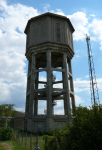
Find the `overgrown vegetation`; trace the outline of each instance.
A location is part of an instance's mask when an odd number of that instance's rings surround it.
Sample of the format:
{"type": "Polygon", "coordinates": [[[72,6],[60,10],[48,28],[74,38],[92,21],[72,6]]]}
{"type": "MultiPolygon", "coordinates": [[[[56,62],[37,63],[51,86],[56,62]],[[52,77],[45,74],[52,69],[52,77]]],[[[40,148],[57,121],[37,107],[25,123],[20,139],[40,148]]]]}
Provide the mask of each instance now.
{"type": "MultiPolygon", "coordinates": [[[[66,149],[71,150],[101,150],[102,148],[102,104],[98,105],[97,103],[94,107],[94,105],[88,109],[87,107],[83,107],[79,105],[79,107],[75,107],[72,111],[70,115],[71,121],[72,122],[69,128],[68,128],[66,124],[60,129],[55,129],[55,127],[51,130],[48,132],[44,132],[38,131],[37,133],[33,133],[34,135],[38,134],[39,135],[44,135],[42,136],[43,140],[43,145],[45,150],[66,150],[66,149]]],[[[7,128],[9,129],[5,128],[4,129],[0,129],[0,139],[2,136],[2,140],[7,140],[12,138],[10,137],[14,137],[13,132],[10,131],[13,129],[7,128]],[[12,136],[11,134],[12,132],[12,136]]],[[[23,129],[18,132],[24,131],[25,132],[23,129]]],[[[27,132],[29,133],[31,133],[32,132],[27,132]]],[[[29,141],[30,143],[30,138],[29,141]]]]}
{"type": "Polygon", "coordinates": [[[44,145],[45,150],[49,149],[50,150],[67,150],[65,149],[72,150],[101,150],[102,148],[102,105],[99,105],[98,107],[97,103],[95,106],[90,107],[90,109],[86,108],[88,107],[83,107],[79,105],[79,107],[75,107],[72,112],[72,116],[73,120],[71,125],[70,128],[67,128],[66,125],[59,130],[57,130],[53,129],[53,137],[47,136],[49,135],[44,135],[43,138],[45,140],[44,145]]]}
{"type": "Polygon", "coordinates": [[[14,139],[14,130],[12,129],[9,128],[11,127],[8,127],[4,128],[0,128],[0,141],[5,141],[9,140],[14,139]]]}

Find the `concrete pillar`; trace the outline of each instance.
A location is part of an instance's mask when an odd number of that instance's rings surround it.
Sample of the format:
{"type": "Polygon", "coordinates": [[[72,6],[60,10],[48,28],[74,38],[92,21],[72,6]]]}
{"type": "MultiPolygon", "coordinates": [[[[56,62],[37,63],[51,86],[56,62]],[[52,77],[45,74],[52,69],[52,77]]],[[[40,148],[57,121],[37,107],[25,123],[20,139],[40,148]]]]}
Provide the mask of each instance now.
{"type": "MultiPolygon", "coordinates": [[[[38,92],[34,93],[34,102],[35,100],[34,107],[34,116],[38,114],[38,98],[37,100],[38,93],[36,93],[38,92]]],[[[36,71],[34,74],[34,80],[35,78],[34,83],[34,89],[38,89],[38,75],[39,75],[36,71]]],[[[38,69],[36,67],[36,56],[35,55],[33,56],[34,62],[34,70],[38,69]]]]}
{"type": "Polygon", "coordinates": [[[50,131],[48,130],[51,129],[53,127],[54,123],[53,119],[52,118],[52,82],[51,67],[51,50],[48,50],[47,53],[47,118],[45,122],[46,124],[46,131],[50,131]]]}
{"type": "Polygon", "coordinates": [[[63,68],[65,71],[63,74],[63,82],[64,84],[63,85],[66,92],[65,93],[65,97],[64,101],[65,101],[64,103],[65,107],[64,105],[65,109],[65,115],[69,115],[70,113],[70,108],[69,110],[70,106],[70,95],[69,91],[68,78],[67,65],[67,54],[63,54],[63,68]]]}
{"type": "Polygon", "coordinates": [[[27,81],[26,94],[26,102],[25,106],[26,104],[25,109],[25,116],[26,118],[28,114],[27,111],[27,106],[28,108],[27,104],[28,106],[27,96],[29,83],[28,79],[29,71],[30,64],[28,60],[28,70],[27,77],[27,81]]]}
{"type": "MultiPolygon", "coordinates": [[[[72,76],[70,80],[71,88],[71,90],[74,94],[74,89],[73,80],[72,67],[71,60],[69,60],[69,70],[72,75],[72,76]]],[[[73,94],[72,99],[72,109],[75,105],[75,96],[73,94]]]]}
{"type": "Polygon", "coordinates": [[[52,116],[52,81],[51,68],[51,52],[49,49],[47,52],[47,116],[50,116],[48,117],[52,116]]]}
{"type": "MultiPolygon", "coordinates": [[[[67,115],[66,108],[66,103],[65,96],[66,94],[65,93],[63,94],[64,100],[63,98],[64,102],[64,115],[67,115]]],[[[65,74],[65,73],[66,72],[62,72],[62,76],[63,86],[63,90],[65,86],[64,78],[65,74]]],[[[63,66],[62,68],[64,69],[63,66]]]]}

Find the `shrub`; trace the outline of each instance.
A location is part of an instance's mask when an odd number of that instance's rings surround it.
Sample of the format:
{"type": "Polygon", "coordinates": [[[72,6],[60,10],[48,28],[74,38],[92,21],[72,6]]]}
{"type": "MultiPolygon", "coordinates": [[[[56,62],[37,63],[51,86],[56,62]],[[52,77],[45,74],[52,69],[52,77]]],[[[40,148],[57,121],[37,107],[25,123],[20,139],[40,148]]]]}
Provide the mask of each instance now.
{"type": "Polygon", "coordinates": [[[0,128],[0,141],[5,141],[10,140],[14,138],[14,130],[9,127],[5,127],[7,128],[0,128]]]}
{"type": "Polygon", "coordinates": [[[54,150],[52,149],[61,150],[67,150],[65,149],[74,150],[102,150],[102,105],[94,105],[96,106],[92,106],[92,107],[90,110],[86,107],[78,106],[80,107],[75,107],[72,112],[72,118],[73,116],[72,122],[69,128],[66,126],[62,127],[60,130],[56,129],[58,130],[53,129],[52,131],[49,132],[53,132],[53,136],[52,137],[47,135],[42,137],[45,141],[44,144],[45,150],[48,149],[54,150]]]}

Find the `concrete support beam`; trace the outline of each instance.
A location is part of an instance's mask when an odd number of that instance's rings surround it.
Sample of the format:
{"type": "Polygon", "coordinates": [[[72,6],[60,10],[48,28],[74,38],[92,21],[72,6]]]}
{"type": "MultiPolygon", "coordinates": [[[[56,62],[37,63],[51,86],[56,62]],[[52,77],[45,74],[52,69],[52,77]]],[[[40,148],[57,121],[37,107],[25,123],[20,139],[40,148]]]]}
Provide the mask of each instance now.
{"type": "Polygon", "coordinates": [[[64,90],[63,92],[53,92],[53,95],[60,94],[61,95],[65,94],[64,90]]]}
{"type": "MultiPolygon", "coordinates": [[[[73,76],[72,76],[70,81],[71,85],[71,91],[73,92],[72,101],[72,108],[76,107],[75,106],[75,101],[74,88],[73,80],[73,76]]],[[[71,73],[72,75],[72,68],[71,59],[69,62],[69,70],[71,73]]]]}
{"type": "Polygon", "coordinates": [[[28,95],[30,95],[30,88],[28,92],[29,83],[29,79],[28,81],[29,75],[30,74],[31,75],[30,69],[30,65],[31,65],[29,61],[28,62],[28,68],[27,81],[26,94],[26,101],[25,114],[25,118],[28,114],[27,109],[29,106],[28,99],[28,95]]]}
{"type": "Polygon", "coordinates": [[[61,91],[66,92],[66,90],[65,89],[57,88],[53,88],[52,91],[61,91]]]}
{"type": "Polygon", "coordinates": [[[35,56],[36,55],[32,54],[31,61],[32,62],[31,65],[31,79],[30,83],[31,81],[30,90],[30,110],[29,108],[31,116],[33,116],[33,111],[34,107],[33,109],[34,105],[34,93],[33,95],[34,87],[34,81],[35,81],[34,77],[34,73],[35,65],[34,67],[35,63],[35,56]]]}
{"type": "Polygon", "coordinates": [[[47,100],[47,97],[38,97],[38,100],[47,100]]]}
{"type": "Polygon", "coordinates": [[[67,67],[67,54],[64,54],[63,57],[63,68],[65,69],[65,73],[63,73],[63,83],[64,89],[66,92],[64,96],[64,98],[65,96],[64,101],[65,115],[69,115],[70,113],[70,95],[69,91],[68,80],[67,67]]]}
{"type": "Polygon", "coordinates": [[[37,93],[46,92],[47,89],[45,88],[41,89],[34,89],[34,93],[37,93]]]}
{"type": "Polygon", "coordinates": [[[72,72],[71,74],[68,70],[68,74],[72,77],[72,72]]]}
{"type": "Polygon", "coordinates": [[[43,68],[45,69],[38,69],[34,70],[34,73],[39,72],[46,71],[47,68],[43,68]]]}
{"type": "Polygon", "coordinates": [[[60,97],[53,98],[53,100],[61,100],[65,98],[62,96],[58,96],[60,97]]]}
{"type": "Polygon", "coordinates": [[[70,89],[70,96],[74,96],[74,91],[73,93],[70,89]]]}
{"type": "Polygon", "coordinates": [[[38,81],[38,83],[43,84],[47,84],[47,82],[42,81],[38,81]]]}
{"type": "Polygon", "coordinates": [[[55,81],[57,82],[53,82],[53,84],[63,83],[63,81],[55,81]]]}
{"type": "Polygon", "coordinates": [[[33,62],[34,70],[33,75],[34,73],[34,80],[35,78],[34,83],[34,89],[33,91],[35,104],[34,102],[34,115],[35,117],[38,113],[38,98],[37,100],[38,93],[34,93],[35,88],[36,89],[38,89],[38,76],[39,76],[38,72],[35,72],[36,68],[37,70],[36,65],[36,57],[37,56],[33,55],[33,62]]]}
{"type": "Polygon", "coordinates": [[[51,71],[54,71],[65,72],[65,69],[61,69],[53,68],[52,66],[51,71]]]}
{"type": "Polygon", "coordinates": [[[51,68],[51,50],[48,50],[47,53],[47,116],[50,117],[52,116],[52,81],[51,68]]]}

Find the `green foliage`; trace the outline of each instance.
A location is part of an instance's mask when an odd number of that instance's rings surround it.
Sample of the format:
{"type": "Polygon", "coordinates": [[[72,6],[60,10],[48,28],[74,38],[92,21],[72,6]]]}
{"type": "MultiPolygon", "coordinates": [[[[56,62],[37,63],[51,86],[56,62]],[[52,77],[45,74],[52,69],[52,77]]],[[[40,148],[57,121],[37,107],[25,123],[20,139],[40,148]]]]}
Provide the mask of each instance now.
{"type": "Polygon", "coordinates": [[[83,107],[79,105],[79,107],[76,107],[72,110],[71,115],[71,122],[72,122],[69,128],[68,128],[66,124],[59,130],[54,128],[53,129],[53,130],[49,132],[53,132],[53,135],[50,139],[50,136],[43,136],[44,141],[45,139],[44,145],[45,149],[49,149],[66,150],[66,149],[71,150],[101,150],[102,148],[102,105],[95,104],[95,107],[94,105],[88,109],[87,107],[83,107]]]}
{"type": "Polygon", "coordinates": [[[102,149],[102,118],[102,105],[99,105],[98,107],[97,103],[95,106],[90,107],[90,111],[87,107],[82,107],[80,106],[74,110],[73,111],[73,118],[74,116],[73,123],[71,124],[70,131],[70,147],[68,148],[75,150],[88,149],[93,150],[93,149],[97,150],[98,149],[102,149]]]}
{"type": "Polygon", "coordinates": [[[56,149],[57,150],[57,146],[55,142],[55,137],[46,135],[44,135],[43,138],[44,142],[45,141],[44,145],[44,149],[46,150],[50,149],[48,150],[55,150],[56,149]]]}
{"type": "MultiPolygon", "coordinates": [[[[6,118],[2,118],[5,117],[14,117],[17,112],[16,110],[15,112],[14,106],[13,108],[14,104],[1,104],[0,107],[0,127],[5,127],[6,125],[6,118]]],[[[11,121],[7,119],[7,122],[11,121]]]]}
{"type": "Polygon", "coordinates": [[[13,129],[10,129],[10,127],[5,127],[7,128],[0,128],[0,141],[5,141],[10,140],[14,138],[14,133],[13,129]]]}

